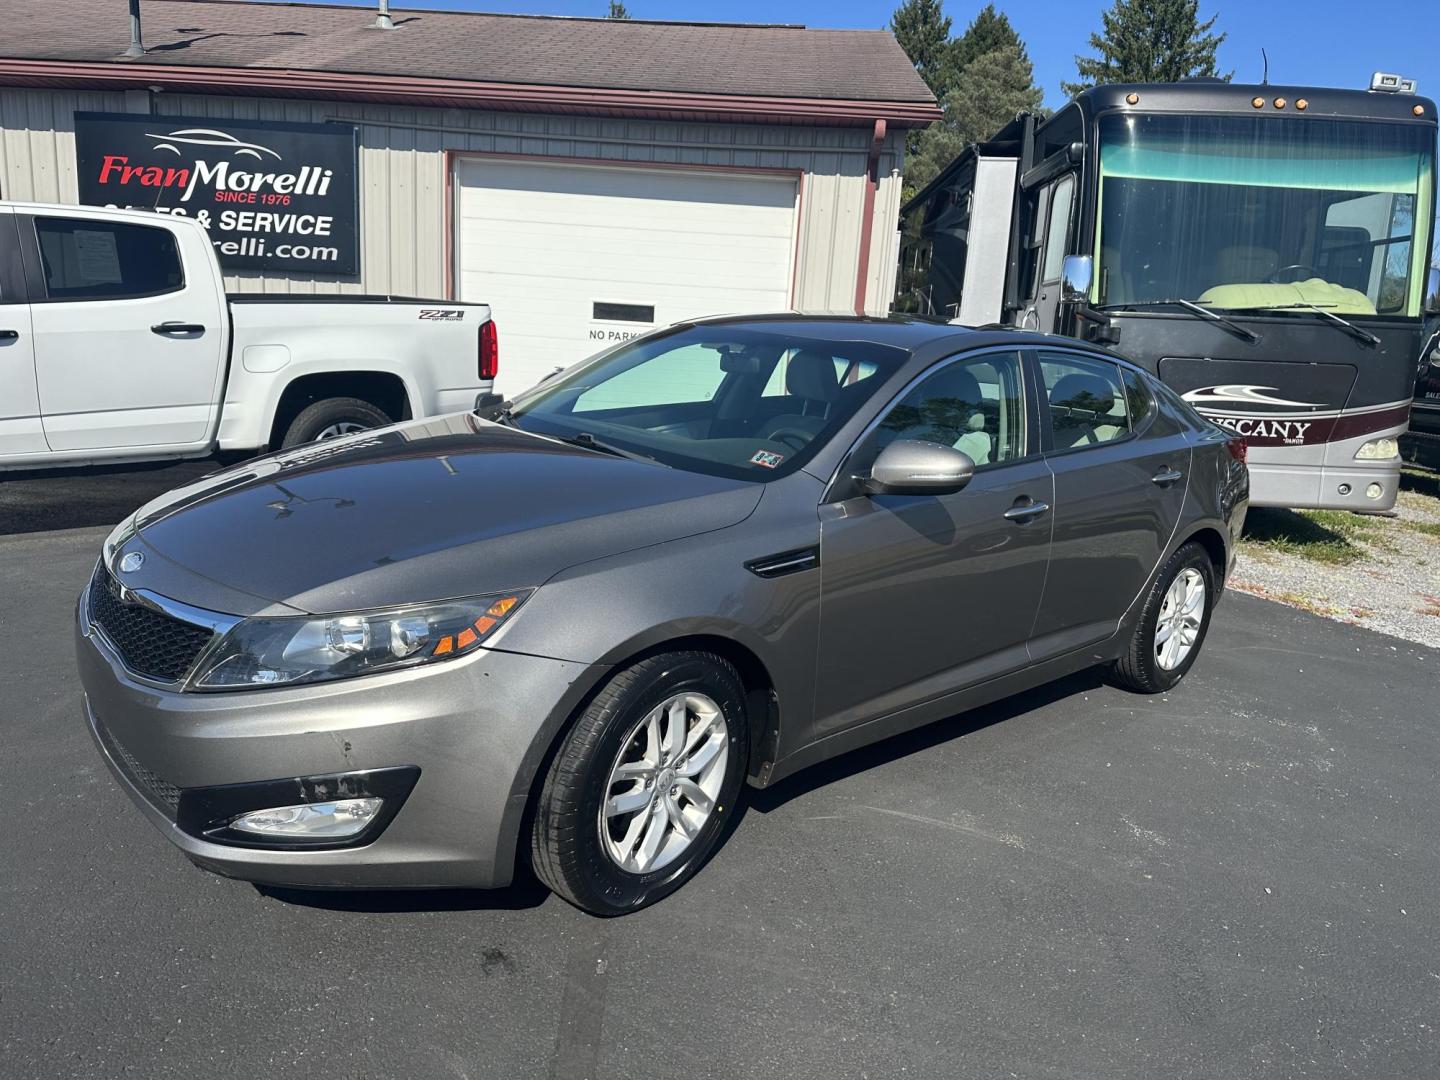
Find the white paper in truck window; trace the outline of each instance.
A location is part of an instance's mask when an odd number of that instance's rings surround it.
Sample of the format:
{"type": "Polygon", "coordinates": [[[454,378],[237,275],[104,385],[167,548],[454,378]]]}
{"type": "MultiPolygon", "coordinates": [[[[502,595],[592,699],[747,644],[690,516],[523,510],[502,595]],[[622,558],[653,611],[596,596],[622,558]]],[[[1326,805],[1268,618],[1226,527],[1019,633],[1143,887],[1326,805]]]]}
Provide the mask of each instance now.
{"type": "Polygon", "coordinates": [[[110,231],[75,230],[74,234],[78,275],[84,284],[89,285],[121,283],[122,277],[115,236],[110,231]]]}

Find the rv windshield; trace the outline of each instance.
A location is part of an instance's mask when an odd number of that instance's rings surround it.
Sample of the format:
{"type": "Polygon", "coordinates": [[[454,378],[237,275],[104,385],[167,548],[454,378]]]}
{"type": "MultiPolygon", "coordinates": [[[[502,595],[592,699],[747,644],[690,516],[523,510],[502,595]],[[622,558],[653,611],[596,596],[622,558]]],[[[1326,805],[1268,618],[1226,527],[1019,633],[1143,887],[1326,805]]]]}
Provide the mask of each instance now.
{"type": "Polygon", "coordinates": [[[1423,125],[1268,116],[1133,116],[1109,116],[1101,121],[1099,217],[1096,244],[1095,302],[1108,307],[1179,298],[1217,309],[1296,311],[1314,318],[1314,307],[1343,316],[1419,316],[1425,277],[1434,153],[1433,128],[1423,125]],[[1424,233],[1417,244],[1413,239],[1417,221],[1424,233]]]}

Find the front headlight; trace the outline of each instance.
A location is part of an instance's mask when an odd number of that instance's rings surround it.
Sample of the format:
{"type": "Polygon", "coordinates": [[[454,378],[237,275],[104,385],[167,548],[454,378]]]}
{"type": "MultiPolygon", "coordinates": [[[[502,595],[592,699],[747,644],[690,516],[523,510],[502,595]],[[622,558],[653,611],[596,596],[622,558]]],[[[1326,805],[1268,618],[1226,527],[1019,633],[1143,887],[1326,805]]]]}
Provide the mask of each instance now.
{"type": "Polygon", "coordinates": [[[1398,439],[1391,437],[1383,437],[1365,442],[1357,451],[1354,456],[1356,460],[1389,460],[1399,456],[1399,448],[1398,439]]]}
{"type": "Polygon", "coordinates": [[[250,618],[238,623],[202,660],[190,679],[189,687],[199,690],[223,690],[313,683],[455,658],[473,651],[512,615],[530,593],[520,591],[404,608],[310,618],[250,618]]]}

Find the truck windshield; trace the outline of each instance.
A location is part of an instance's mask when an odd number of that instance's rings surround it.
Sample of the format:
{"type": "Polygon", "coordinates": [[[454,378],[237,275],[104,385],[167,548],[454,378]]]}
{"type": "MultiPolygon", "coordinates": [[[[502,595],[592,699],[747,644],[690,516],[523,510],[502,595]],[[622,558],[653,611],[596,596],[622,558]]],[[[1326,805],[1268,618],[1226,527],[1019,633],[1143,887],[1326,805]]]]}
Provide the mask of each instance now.
{"type": "Polygon", "coordinates": [[[1428,248],[1435,135],[1428,125],[1267,116],[1130,116],[1105,117],[1100,124],[1099,224],[1096,243],[1095,302],[1109,307],[1180,297],[1218,310],[1283,310],[1313,317],[1315,307],[1343,316],[1419,316],[1428,248]]]}

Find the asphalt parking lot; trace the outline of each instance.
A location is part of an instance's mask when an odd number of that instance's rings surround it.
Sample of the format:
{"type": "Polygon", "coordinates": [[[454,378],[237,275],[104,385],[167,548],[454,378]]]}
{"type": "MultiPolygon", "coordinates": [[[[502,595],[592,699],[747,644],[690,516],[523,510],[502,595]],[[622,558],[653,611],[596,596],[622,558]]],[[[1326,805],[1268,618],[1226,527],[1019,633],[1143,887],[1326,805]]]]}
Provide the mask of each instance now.
{"type": "Polygon", "coordinates": [[[502,893],[268,893],[191,868],[146,822],[108,777],[80,721],[70,634],[72,607],[106,529],[90,518],[184,476],[51,483],[42,521],[20,480],[0,482],[0,679],[0,1077],[676,1078],[1003,1077],[1391,1077],[1433,1075],[1440,1057],[1440,850],[1440,737],[1435,728],[1440,653],[1240,594],[1225,598],[1200,663],[1176,693],[1152,699],[1128,695],[1087,674],[864,751],[752,796],[730,841],[692,884],[657,907],[620,920],[593,920],[526,882],[502,893]]]}

